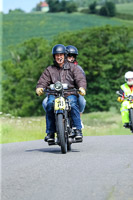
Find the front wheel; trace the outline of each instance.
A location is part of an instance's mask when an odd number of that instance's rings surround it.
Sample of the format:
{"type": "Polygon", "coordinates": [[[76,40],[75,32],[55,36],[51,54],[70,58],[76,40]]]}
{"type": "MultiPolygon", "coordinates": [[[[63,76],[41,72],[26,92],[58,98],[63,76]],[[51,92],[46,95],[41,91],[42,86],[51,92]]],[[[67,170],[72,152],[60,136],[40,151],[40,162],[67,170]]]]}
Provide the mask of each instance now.
{"type": "Polygon", "coordinates": [[[133,109],[130,109],[129,112],[130,124],[130,129],[132,132],[133,134],[133,109]]]}
{"type": "Polygon", "coordinates": [[[58,114],[57,119],[57,121],[58,125],[57,123],[58,129],[58,135],[61,148],[61,151],[64,155],[67,151],[67,138],[65,136],[64,122],[63,115],[62,114],[58,114]]]}

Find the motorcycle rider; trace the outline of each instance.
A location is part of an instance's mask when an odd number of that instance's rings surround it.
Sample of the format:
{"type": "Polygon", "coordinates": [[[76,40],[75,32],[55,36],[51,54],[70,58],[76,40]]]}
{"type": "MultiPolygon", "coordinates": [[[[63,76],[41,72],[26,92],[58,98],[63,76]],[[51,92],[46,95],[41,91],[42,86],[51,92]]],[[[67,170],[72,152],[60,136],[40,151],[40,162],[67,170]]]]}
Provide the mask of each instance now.
{"type": "MultiPolygon", "coordinates": [[[[70,63],[65,59],[66,55],[66,48],[63,44],[58,44],[53,47],[52,52],[54,60],[53,65],[48,66],[44,71],[40,77],[37,84],[36,91],[37,95],[39,95],[39,96],[43,94],[43,88],[47,89],[50,84],[53,84],[59,81],[62,83],[67,83],[70,89],[71,88],[79,88],[79,93],[84,96],[86,93],[86,80],[84,76],[80,73],[80,69],[76,67],[77,66],[72,63],[70,63]]],[[[54,110],[54,105],[53,100],[54,102],[55,96],[53,95],[48,95],[48,99],[46,109],[46,130],[47,136],[45,137],[45,141],[54,141],[54,134],[56,131],[55,123],[54,110]]],[[[70,100],[71,104],[71,114],[73,125],[76,127],[75,132],[75,138],[82,138],[81,124],[79,108],[77,101],[77,94],[74,92],[72,92],[67,94],[67,98],[70,100]]]]}
{"type": "Polygon", "coordinates": [[[129,102],[125,99],[124,100],[125,95],[133,95],[133,71],[129,71],[125,73],[125,79],[126,83],[124,83],[124,84],[120,86],[120,90],[119,92],[122,96],[123,97],[119,96],[117,100],[120,102],[121,102],[121,107],[120,109],[122,118],[122,122],[124,127],[127,128],[129,127],[129,115],[128,106],[129,102]]]}
{"type": "MultiPolygon", "coordinates": [[[[84,71],[80,65],[78,65],[78,63],[76,59],[78,55],[78,51],[76,47],[71,45],[67,45],[69,46],[66,46],[67,57],[67,61],[75,64],[80,69],[84,76],[85,76],[85,72],[84,71]]],[[[78,101],[80,113],[80,116],[84,111],[86,103],[86,101],[84,97],[85,96],[83,96],[79,94],[78,101]]],[[[46,112],[46,109],[48,97],[47,97],[43,100],[42,105],[43,107],[46,112]]],[[[84,126],[82,122],[81,120],[82,125],[82,129],[84,126]]]]}

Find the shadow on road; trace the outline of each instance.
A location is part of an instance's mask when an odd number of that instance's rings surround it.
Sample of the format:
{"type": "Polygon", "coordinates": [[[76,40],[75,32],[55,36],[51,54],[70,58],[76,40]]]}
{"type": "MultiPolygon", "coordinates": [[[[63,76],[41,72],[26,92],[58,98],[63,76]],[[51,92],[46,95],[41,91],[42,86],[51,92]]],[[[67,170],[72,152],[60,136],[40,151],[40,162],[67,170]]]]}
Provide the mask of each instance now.
{"type": "MultiPolygon", "coordinates": [[[[47,153],[57,154],[61,154],[61,149],[59,148],[41,148],[39,149],[34,149],[24,151],[26,152],[32,152],[37,151],[47,153]]],[[[68,151],[68,153],[71,152],[80,152],[80,151],[73,149],[70,151],[68,151]]]]}

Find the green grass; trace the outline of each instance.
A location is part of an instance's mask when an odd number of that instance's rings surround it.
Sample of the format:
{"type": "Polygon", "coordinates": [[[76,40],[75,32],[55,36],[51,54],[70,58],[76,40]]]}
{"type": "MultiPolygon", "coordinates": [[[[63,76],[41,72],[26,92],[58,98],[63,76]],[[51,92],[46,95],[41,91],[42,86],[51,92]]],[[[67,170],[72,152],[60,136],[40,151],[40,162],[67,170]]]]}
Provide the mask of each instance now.
{"type": "MultiPolygon", "coordinates": [[[[33,117],[23,118],[10,116],[3,114],[0,118],[2,126],[1,127],[1,143],[8,143],[26,141],[30,141],[34,140],[43,139],[45,135],[46,137],[45,130],[46,127],[45,122],[45,117],[33,117]]],[[[112,135],[126,135],[131,134],[129,129],[125,129],[123,128],[121,122],[121,117],[119,113],[109,112],[98,112],[94,113],[84,114],[82,116],[82,120],[84,124],[83,135],[86,136],[93,136],[112,135]]]]}
{"type": "Polygon", "coordinates": [[[33,14],[29,13],[30,14],[4,14],[3,17],[3,59],[7,59],[9,57],[10,47],[10,46],[14,46],[28,39],[35,37],[42,37],[50,41],[59,33],[67,31],[73,31],[82,29],[86,27],[101,26],[107,25],[108,24],[113,26],[116,25],[122,25],[124,21],[117,19],[102,17],[97,15],[93,15],[78,13],[66,14],[68,13],[47,13],[43,14],[41,13],[37,14],[33,14]]]}
{"type": "Polygon", "coordinates": [[[116,4],[116,8],[118,13],[127,14],[133,15],[133,3],[124,3],[122,4],[116,4]]]}
{"type": "Polygon", "coordinates": [[[17,142],[35,140],[41,139],[44,137],[45,131],[45,118],[43,117],[33,117],[25,118],[9,116],[4,115],[0,118],[1,122],[1,143],[6,143],[17,142]]]}
{"type": "Polygon", "coordinates": [[[83,130],[84,136],[88,136],[89,135],[93,136],[108,135],[125,135],[130,134],[130,130],[128,128],[128,130],[123,128],[121,120],[121,115],[119,113],[109,112],[95,112],[93,113],[87,114],[83,114],[82,119],[83,123],[85,124],[85,128],[83,130]]]}

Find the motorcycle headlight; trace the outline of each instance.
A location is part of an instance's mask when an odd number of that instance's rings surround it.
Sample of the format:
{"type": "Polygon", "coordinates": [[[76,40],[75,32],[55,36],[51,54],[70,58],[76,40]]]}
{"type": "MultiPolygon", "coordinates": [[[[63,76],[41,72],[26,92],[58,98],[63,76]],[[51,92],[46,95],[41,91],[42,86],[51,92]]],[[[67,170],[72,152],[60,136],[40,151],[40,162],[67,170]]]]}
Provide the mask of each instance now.
{"type": "Polygon", "coordinates": [[[63,88],[62,84],[60,83],[62,82],[56,82],[54,85],[56,91],[61,91],[63,88]]]}

